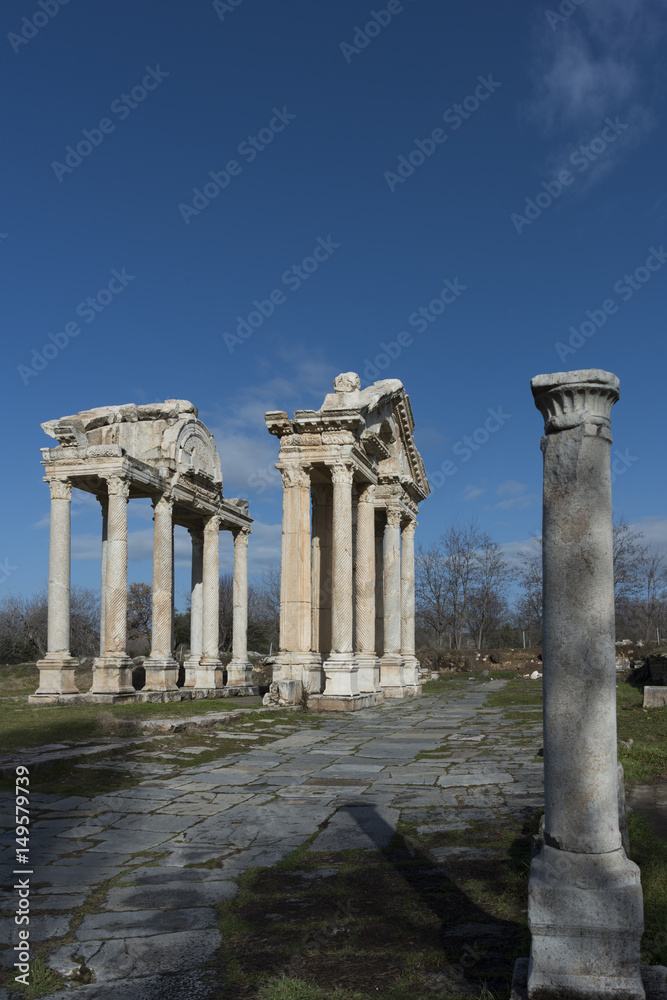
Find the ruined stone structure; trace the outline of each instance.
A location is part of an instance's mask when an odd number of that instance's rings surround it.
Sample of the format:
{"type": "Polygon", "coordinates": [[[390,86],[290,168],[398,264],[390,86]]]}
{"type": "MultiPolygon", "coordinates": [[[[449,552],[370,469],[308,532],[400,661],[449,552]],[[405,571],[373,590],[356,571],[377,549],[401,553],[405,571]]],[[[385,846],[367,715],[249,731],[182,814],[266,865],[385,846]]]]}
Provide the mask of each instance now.
{"type": "Polygon", "coordinates": [[[544,831],[531,866],[527,912],[532,939],[527,981],[527,997],[542,1000],[615,997],[625,1000],[643,1000],[645,994],[640,973],[640,944],[643,928],[642,897],[638,867],[627,858],[620,833],[617,768],[613,559],[610,463],[610,413],[619,396],[619,379],[600,369],[538,376],[531,382],[535,403],[545,419],[543,535],[544,597],[544,745],[545,801],[544,831]]]}
{"type": "Polygon", "coordinates": [[[430,493],[424,467],[413,437],[414,423],[408,398],[400,380],[383,380],[361,391],[358,374],[339,374],[319,411],[299,410],[291,420],[284,411],[266,413],[267,430],[280,438],[279,464],[283,486],[280,648],[271,697],[296,703],[306,691],[312,708],[352,710],[377,703],[384,697],[405,697],[421,692],[415,654],[414,537],[418,504],[430,493]]]}
{"type": "Polygon", "coordinates": [[[44,423],[43,430],[59,444],[42,450],[51,503],[48,611],[48,652],[40,664],[40,682],[32,702],[81,698],[74,680],[75,661],[70,654],[70,525],[72,488],[95,494],[100,503],[102,518],[101,545],[102,558],[100,652],[93,665],[93,684],[87,700],[107,702],[136,698],[159,700],[211,696],[223,687],[223,670],[218,651],[219,570],[219,531],[228,530],[234,534],[234,656],[228,668],[227,685],[245,693],[251,691],[251,666],[247,661],[246,638],[247,610],[247,549],[251,523],[246,500],[223,499],[220,461],[212,435],[197,417],[197,409],[188,401],[168,400],[163,403],[100,407],[44,423]],[[151,653],[145,662],[146,682],[139,696],[132,685],[132,664],[126,649],[127,587],[127,500],[140,497],[153,499],[154,516],[151,653]],[[173,525],[186,526],[192,539],[191,653],[186,663],[185,688],[177,688],[178,665],[173,656],[173,525]]]}

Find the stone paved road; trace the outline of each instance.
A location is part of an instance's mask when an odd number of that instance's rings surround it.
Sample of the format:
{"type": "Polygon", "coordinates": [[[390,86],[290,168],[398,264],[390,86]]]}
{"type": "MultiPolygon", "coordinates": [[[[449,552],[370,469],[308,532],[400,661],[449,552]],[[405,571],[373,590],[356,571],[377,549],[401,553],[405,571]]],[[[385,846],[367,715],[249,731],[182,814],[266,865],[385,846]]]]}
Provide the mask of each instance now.
{"type": "MultiPolygon", "coordinates": [[[[310,850],[323,851],[383,847],[389,842],[399,818],[415,824],[419,833],[467,829],[473,821],[492,821],[505,815],[528,816],[542,805],[542,765],[533,758],[542,741],[537,715],[528,713],[525,722],[505,721],[503,710],[483,708],[487,694],[504,686],[501,680],[469,684],[466,691],[383,705],[351,716],[326,716],[318,728],[302,727],[281,738],[279,725],[271,728],[278,739],[215,763],[189,767],[166,781],[150,776],[133,788],[88,799],[35,796],[30,857],[40,859],[32,879],[41,886],[32,894],[31,940],[50,940],[70,934],[71,911],[83,904],[102,883],[125,873],[101,899],[94,900],[69,943],[55,942],[49,965],[68,976],[83,962],[94,971],[96,982],[75,991],[84,1000],[165,1000],[186,994],[195,1000],[208,1000],[216,994],[203,969],[220,944],[215,906],[236,894],[234,877],[250,867],[272,865],[316,834],[310,850]],[[152,859],[136,852],[165,852],[156,865],[146,863],[152,859]],[[221,868],[185,867],[203,864],[221,858],[221,868]],[[417,759],[422,750],[433,754],[427,759],[417,759]]],[[[432,851],[435,862],[466,848],[446,847],[432,851]]],[[[15,893],[2,892],[3,911],[15,909],[15,893]]],[[[51,994],[54,1000],[73,996],[70,989],[51,994]]]]}

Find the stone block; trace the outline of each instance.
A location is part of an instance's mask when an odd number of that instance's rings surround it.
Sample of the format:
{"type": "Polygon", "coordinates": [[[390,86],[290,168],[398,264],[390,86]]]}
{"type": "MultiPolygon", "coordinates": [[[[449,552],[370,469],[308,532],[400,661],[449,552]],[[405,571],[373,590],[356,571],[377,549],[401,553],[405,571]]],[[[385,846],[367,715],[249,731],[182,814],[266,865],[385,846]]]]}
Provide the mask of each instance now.
{"type": "Polygon", "coordinates": [[[667,706],[667,686],[645,686],[644,691],[643,708],[659,708],[667,706]]]}

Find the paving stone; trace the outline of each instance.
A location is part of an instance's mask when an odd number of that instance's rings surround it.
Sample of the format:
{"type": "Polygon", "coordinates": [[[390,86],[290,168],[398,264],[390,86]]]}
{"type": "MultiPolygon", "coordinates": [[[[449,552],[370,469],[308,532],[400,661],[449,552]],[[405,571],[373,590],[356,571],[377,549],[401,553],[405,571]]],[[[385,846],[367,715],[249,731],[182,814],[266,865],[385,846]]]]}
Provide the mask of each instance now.
{"type": "Polygon", "coordinates": [[[212,907],[225,900],[233,898],[238,893],[238,886],[232,881],[219,880],[189,884],[183,880],[175,882],[163,882],[158,885],[118,888],[114,887],[109,890],[105,903],[105,910],[116,911],[149,910],[155,909],[170,910],[176,902],[180,908],[212,907]]]}
{"type": "MultiPolygon", "coordinates": [[[[169,814],[156,813],[156,814],[126,816],[115,822],[114,826],[126,831],[138,831],[176,833],[184,830],[198,822],[198,817],[177,816],[169,814]]],[[[131,839],[134,843],[133,834],[131,839]]]]}
{"type": "Polygon", "coordinates": [[[313,851],[337,851],[353,849],[375,850],[387,847],[395,833],[399,815],[399,811],[388,807],[354,803],[341,807],[329,821],[326,827],[315,839],[308,850],[313,851]]]}
{"type": "Polygon", "coordinates": [[[511,774],[506,772],[486,773],[483,772],[478,774],[467,774],[443,775],[438,780],[438,784],[443,787],[463,787],[475,785],[483,785],[488,786],[492,785],[512,783],[514,780],[511,774]]]}
{"type": "MultiPolygon", "coordinates": [[[[76,994],[77,1000],[181,1000],[186,997],[190,1000],[218,1000],[220,987],[215,973],[206,970],[187,973],[116,980],[110,985],[96,983],[90,985],[77,987],[76,994]]],[[[72,1000],[72,989],[66,989],[49,995],[42,1000],[72,1000]]],[[[9,991],[0,991],[0,1000],[9,1000],[9,991]]],[[[69,965],[77,965],[70,960],[69,965]]]]}
{"type": "MultiPolygon", "coordinates": [[[[101,983],[153,975],[158,968],[163,974],[180,972],[190,969],[200,970],[213,957],[220,944],[219,931],[206,929],[193,934],[189,931],[177,933],[164,933],[149,937],[129,937],[125,939],[98,941],[79,941],[62,949],[56,959],[62,961],[71,960],[73,954],[79,954],[95,973],[97,984],[101,983]]],[[[114,992],[110,995],[115,998],[114,992]]]]}
{"type": "Polygon", "coordinates": [[[140,937],[193,931],[216,926],[217,912],[209,906],[165,911],[161,909],[148,909],[125,912],[121,914],[114,912],[95,913],[85,915],[75,934],[77,941],[97,941],[113,938],[140,937]]]}

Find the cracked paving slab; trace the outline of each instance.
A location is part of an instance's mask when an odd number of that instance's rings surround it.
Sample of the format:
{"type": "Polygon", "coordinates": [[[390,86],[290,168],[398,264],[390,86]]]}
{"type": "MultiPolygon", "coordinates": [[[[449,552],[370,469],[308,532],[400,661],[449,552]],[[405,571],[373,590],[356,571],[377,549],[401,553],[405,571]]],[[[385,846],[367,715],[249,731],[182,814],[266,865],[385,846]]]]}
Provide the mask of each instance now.
{"type": "MultiPolygon", "coordinates": [[[[81,1000],[155,1000],[186,995],[197,1000],[213,1000],[216,985],[204,968],[220,948],[216,904],[237,894],[236,878],[250,867],[274,865],[314,836],[310,851],[375,850],[389,845],[401,819],[419,831],[464,830],[477,822],[494,822],[542,805],[542,764],[532,759],[541,735],[540,717],[522,722],[520,733],[496,710],[483,709],[488,694],[505,686],[495,681],[450,694],[450,702],[431,697],[387,704],[355,714],[321,717],[300,727],[254,723],[247,744],[221,762],[187,764],[173,777],[143,774],[135,787],[94,797],[45,795],[33,797],[40,860],[34,860],[35,908],[46,932],[50,926],[56,939],[48,964],[65,975],[73,974],[82,959],[94,971],[96,983],[76,988],[81,1000]],[[72,911],[112,877],[116,881],[82,918],[69,943],[63,943],[72,911]],[[251,745],[256,732],[274,738],[260,747],[251,745]]],[[[494,852],[459,847],[433,849],[435,863],[466,854],[470,860],[495,857],[494,852]]],[[[65,1000],[71,989],[52,994],[50,1000],[65,1000]]]]}

